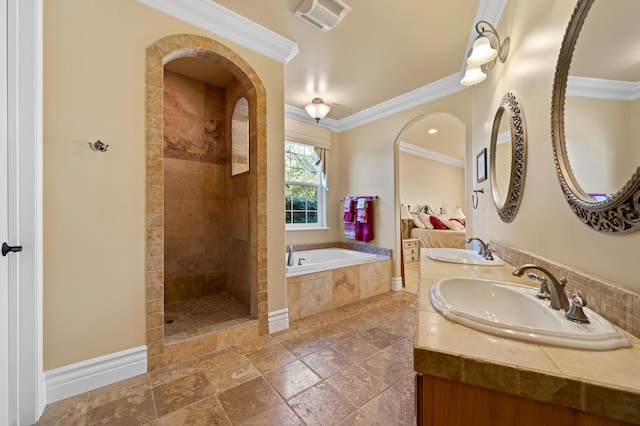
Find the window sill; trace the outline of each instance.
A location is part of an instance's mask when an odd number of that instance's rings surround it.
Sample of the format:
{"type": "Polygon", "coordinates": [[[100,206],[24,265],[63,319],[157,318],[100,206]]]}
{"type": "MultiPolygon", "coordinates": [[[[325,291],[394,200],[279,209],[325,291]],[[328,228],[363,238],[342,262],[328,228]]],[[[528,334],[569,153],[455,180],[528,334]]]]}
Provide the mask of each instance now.
{"type": "Polygon", "coordinates": [[[290,232],[309,231],[329,230],[331,229],[329,227],[308,227],[304,228],[285,228],[286,232],[290,232]]]}

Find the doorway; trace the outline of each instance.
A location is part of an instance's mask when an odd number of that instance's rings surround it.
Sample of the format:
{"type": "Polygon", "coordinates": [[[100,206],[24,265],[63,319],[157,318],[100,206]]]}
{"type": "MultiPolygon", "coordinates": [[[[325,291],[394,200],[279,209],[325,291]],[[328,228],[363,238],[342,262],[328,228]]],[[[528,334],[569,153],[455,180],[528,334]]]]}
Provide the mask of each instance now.
{"type": "MultiPolygon", "coordinates": [[[[461,120],[450,114],[442,112],[433,112],[418,117],[405,126],[397,140],[398,149],[396,167],[396,191],[399,207],[414,213],[428,205],[434,214],[452,215],[458,207],[465,212],[465,125],[461,120]]],[[[412,235],[411,228],[415,227],[413,219],[401,219],[400,235],[398,237],[403,254],[400,261],[406,290],[415,292],[418,284],[419,260],[419,248],[425,246],[418,235],[412,235]]],[[[407,212],[403,211],[398,217],[406,217],[407,212]]]]}

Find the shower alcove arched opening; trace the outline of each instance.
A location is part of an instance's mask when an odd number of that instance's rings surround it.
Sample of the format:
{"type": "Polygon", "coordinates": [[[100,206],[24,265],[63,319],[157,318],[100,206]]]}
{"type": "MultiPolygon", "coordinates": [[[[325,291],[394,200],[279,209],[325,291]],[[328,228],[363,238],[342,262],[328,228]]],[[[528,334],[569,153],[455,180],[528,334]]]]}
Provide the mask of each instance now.
{"type": "Polygon", "coordinates": [[[146,333],[149,370],[215,351],[267,333],[266,209],[257,207],[266,205],[266,103],[264,87],[254,71],[238,54],[215,40],[199,36],[183,34],[165,37],[147,48],[146,63],[146,333]],[[225,293],[245,307],[245,318],[190,330],[178,329],[179,339],[166,335],[165,299],[177,300],[206,294],[225,293]],[[249,171],[231,177],[231,124],[234,105],[242,97],[248,99],[249,135],[249,171]],[[173,62],[203,61],[231,77],[225,88],[165,68],[173,62]],[[195,96],[203,96],[199,101],[208,113],[201,117],[202,131],[193,132],[198,113],[187,99],[195,96]],[[181,187],[179,181],[168,182],[178,174],[192,183],[194,179],[202,184],[202,191],[191,184],[181,187]],[[181,86],[198,88],[186,94],[170,92],[181,86]],[[180,267],[191,272],[183,279],[173,274],[180,267]],[[190,139],[194,133],[203,135],[199,143],[190,139]],[[172,128],[165,132],[167,126],[182,127],[182,136],[172,128]],[[195,249],[192,243],[199,238],[203,245],[195,249]],[[187,223],[175,225],[182,217],[187,223]]]}

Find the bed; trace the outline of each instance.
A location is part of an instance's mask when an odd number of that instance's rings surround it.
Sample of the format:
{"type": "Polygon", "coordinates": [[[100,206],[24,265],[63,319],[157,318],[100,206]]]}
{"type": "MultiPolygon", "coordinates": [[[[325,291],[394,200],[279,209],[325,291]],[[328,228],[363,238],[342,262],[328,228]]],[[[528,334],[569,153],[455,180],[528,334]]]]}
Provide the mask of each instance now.
{"type": "Polygon", "coordinates": [[[454,248],[465,248],[466,234],[466,230],[447,230],[425,229],[414,227],[416,228],[411,229],[411,238],[420,240],[420,247],[427,248],[447,247],[454,248]]]}
{"type": "MultiPolygon", "coordinates": [[[[423,205],[418,212],[412,213],[414,219],[410,233],[411,239],[418,239],[422,248],[466,248],[466,231],[463,225],[455,223],[444,226],[441,222],[439,226],[450,229],[428,229],[433,228],[433,224],[425,229],[424,222],[430,222],[431,216],[438,217],[428,205],[423,205]]],[[[449,222],[448,217],[439,217],[444,222],[449,222]]]]}

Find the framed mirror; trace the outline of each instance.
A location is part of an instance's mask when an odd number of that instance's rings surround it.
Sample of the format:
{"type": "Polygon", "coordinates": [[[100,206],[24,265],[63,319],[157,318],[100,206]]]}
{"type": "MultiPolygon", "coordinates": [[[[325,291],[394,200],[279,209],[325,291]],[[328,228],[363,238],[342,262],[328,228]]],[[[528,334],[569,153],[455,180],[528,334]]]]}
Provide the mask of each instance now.
{"type": "Polygon", "coordinates": [[[608,233],[625,233],[640,230],[640,126],[637,119],[640,108],[640,66],[633,54],[640,40],[640,28],[636,22],[640,12],[640,3],[636,0],[618,0],[612,3],[601,0],[578,0],[564,37],[557,64],[552,97],[552,135],[554,156],[558,178],[568,204],[581,221],[595,230],[608,233]]]}
{"type": "Polygon", "coordinates": [[[516,94],[508,91],[503,97],[495,115],[492,130],[490,149],[490,164],[491,188],[493,200],[501,220],[507,223],[512,221],[518,211],[524,186],[526,166],[527,137],[524,116],[520,102],[516,94]]]}

